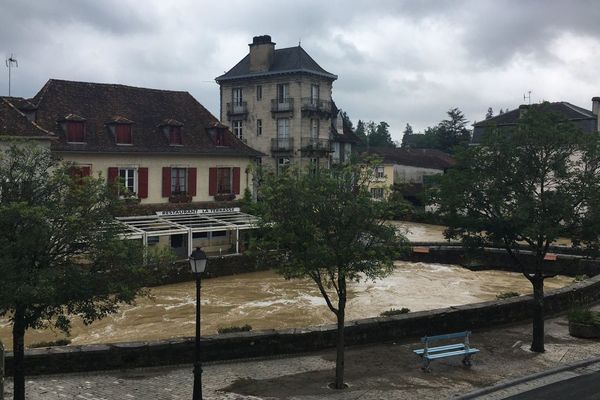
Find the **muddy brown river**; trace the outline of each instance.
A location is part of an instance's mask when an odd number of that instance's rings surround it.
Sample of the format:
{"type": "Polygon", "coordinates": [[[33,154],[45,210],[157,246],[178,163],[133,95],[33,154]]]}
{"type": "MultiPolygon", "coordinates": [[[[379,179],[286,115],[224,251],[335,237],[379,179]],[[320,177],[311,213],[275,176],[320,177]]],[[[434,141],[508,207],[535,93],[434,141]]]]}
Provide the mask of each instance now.
{"type": "MultiPolygon", "coordinates": [[[[498,271],[473,272],[458,266],[433,264],[397,262],[395,271],[385,279],[350,285],[347,319],[351,320],[375,316],[391,308],[407,307],[414,311],[478,302],[494,299],[498,293],[509,291],[531,293],[531,285],[521,274],[498,271]]],[[[296,280],[286,281],[274,272],[265,271],[203,280],[202,294],[202,334],[214,334],[219,327],[249,324],[254,330],[272,328],[284,328],[333,323],[334,318],[311,280],[296,280]]],[[[193,282],[151,288],[151,297],[138,299],[135,305],[124,306],[115,314],[85,327],[79,320],[75,319],[70,339],[73,344],[82,344],[153,340],[194,335],[195,301],[195,287],[193,282]]],[[[65,337],[61,332],[29,330],[26,336],[26,344],[59,339],[65,337]]],[[[6,320],[0,320],[0,338],[8,348],[12,348],[10,325],[6,320]]],[[[546,281],[546,290],[564,286],[572,282],[572,278],[560,276],[546,281]]]]}

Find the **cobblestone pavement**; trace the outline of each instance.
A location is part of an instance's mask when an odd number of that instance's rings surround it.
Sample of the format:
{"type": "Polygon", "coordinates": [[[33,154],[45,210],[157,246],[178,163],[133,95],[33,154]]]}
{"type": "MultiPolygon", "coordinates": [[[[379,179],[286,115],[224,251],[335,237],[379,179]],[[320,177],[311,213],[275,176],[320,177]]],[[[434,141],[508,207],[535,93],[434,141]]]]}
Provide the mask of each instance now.
{"type": "MultiPolygon", "coordinates": [[[[564,316],[546,321],[546,353],[535,354],[528,351],[531,325],[525,324],[475,332],[471,339],[472,346],[482,350],[473,358],[474,365],[470,370],[461,366],[460,358],[432,362],[432,373],[425,373],[420,370],[419,358],[412,353],[412,349],[419,347],[418,341],[350,347],[346,352],[346,380],[350,387],[342,391],[331,390],[326,385],[333,380],[336,354],[333,350],[295,356],[209,364],[204,366],[203,383],[205,399],[245,400],[290,399],[294,400],[341,399],[381,400],[390,399],[415,399],[426,400],[454,398],[477,389],[589,358],[600,354],[600,341],[577,339],[569,336],[564,316]]],[[[28,377],[26,389],[30,400],[60,400],[64,399],[93,400],[149,399],[154,400],[190,399],[192,390],[192,366],[187,366],[28,377]]],[[[526,383],[521,391],[582,373],[585,369],[571,371],[526,383]]],[[[501,397],[487,397],[486,400],[497,400],[514,394],[508,391],[501,397]]],[[[6,389],[11,392],[10,378],[6,389]]],[[[7,393],[7,400],[12,397],[7,393]]]]}

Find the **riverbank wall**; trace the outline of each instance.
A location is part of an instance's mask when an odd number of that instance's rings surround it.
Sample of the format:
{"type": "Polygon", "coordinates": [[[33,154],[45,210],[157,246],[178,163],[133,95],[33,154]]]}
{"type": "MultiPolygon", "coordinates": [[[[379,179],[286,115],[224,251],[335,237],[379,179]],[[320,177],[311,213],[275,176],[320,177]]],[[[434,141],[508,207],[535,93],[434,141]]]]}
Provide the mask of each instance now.
{"type": "MultiPolygon", "coordinates": [[[[420,336],[467,330],[475,331],[530,320],[532,316],[533,296],[521,296],[512,298],[411,313],[388,317],[376,317],[350,321],[346,325],[345,338],[347,346],[390,341],[403,342],[417,341],[420,336]]],[[[177,338],[163,341],[55,347],[26,350],[25,364],[28,374],[48,374],[170,365],[193,362],[194,338],[177,338]]],[[[205,361],[228,360],[307,352],[336,347],[336,325],[324,325],[296,329],[253,331],[206,336],[202,338],[202,356],[205,361]]],[[[587,275],[592,277],[581,282],[549,292],[545,299],[546,316],[564,312],[576,305],[583,305],[600,301],[600,264],[577,256],[564,254],[549,262],[560,273],[568,275],[587,275]]],[[[478,263],[479,258],[466,254],[459,248],[447,245],[418,243],[407,257],[409,261],[462,264],[472,268],[496,268],[514,270],[510,265],[495,265],[507,260],[502,252],[488,251],[485,258],[478,263]]],[[[6,354],[6,375],[12,374],[12,352],[6,354]]],[[[476,333],[471,340],[476,344],[476,333]]]]}

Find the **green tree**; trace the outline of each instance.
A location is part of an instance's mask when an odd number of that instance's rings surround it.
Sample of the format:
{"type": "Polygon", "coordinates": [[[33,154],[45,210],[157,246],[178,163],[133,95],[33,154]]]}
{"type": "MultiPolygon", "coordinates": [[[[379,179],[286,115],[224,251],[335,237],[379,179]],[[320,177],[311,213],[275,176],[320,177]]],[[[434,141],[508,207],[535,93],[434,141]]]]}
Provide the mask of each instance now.
{"type": "Polygon", "coordinates": [[[560,237],[579,238],[586,231],[588,243],[597,242],[598,220],[599,151],[598,135],[583,135],[576,127],[565,121],[563,116],[551,113],[546,103],[532,107],[519,121],[516,129],[490,129],[481,145],[468,148],[457,155],[457,166],[441,177],[432,199],[447,224],[446,237],[461,238],[465,246],[482,248],[487,245],[502,246],[532,285],[534,295],[531,351],[544,352],[544,281],[550,274],[545,270],[544,258],[551,244],[560,237]],[[522,250],[525,245],[534,255],[527,257],[522,250]]]}
{"type": "Polygon", "coordinates": [[[396,146],[391,137],[389,130],[389,124],[383,120],[379,124],[375,124],[372,120],[367,125],[367,137],[368,145],[372,147],[396,147],[396,146]]]}
{"type": "Polygon", "coordinates": [[[328,307],[337,317],[337,347],[335,387],[339,389],[344,388],[344,326],[349,282],[384,277],[393,270],[393,262],[403,248],[406,240],[390,225],[385,223],[391,212],[386,201],[373,201],[368,188],[368,183],[373,180],[373,168],[351,164],[344,167],[322,171],[313,177],[295,170],[285,174],[268,176],[262,188],[262,228],[255,248],[286,278],[309,278],[316,284],[328,307]]]}
{"type": "Polygon", "coordinates": [[[460,109],[456,108],[452,108],[447,113],[449,118],[440,122],[436,130],[437,141],[440,150],[448,152],[453,152],[456,146],[466,146],[470,140],[470,132],[467,128],[467,124],[468,122],[460,109]]]}
{"type": "Polygon", "coordinates": [[[101,178],[72,178],[70,167],[54,160],[48,150],[40,147],[22,145],[10,147],[0,153],[0,277],[0,315],[8,315],[12,324],[14,360],[14,400],[25,399],[24,376],[24,335],[28,328],[44,328],[51,325],[68,333],[71,318],[78,315],[87,324],[115,311],[120,303],[133,301],[144,281],[141,246],[135,246],[129,241],[118,239],[122,229],[112,216],[116,206],[115,197],[101,178]]]}
{"type": "Polygon", "coordinates": [[[494,118],[492,117],[494,116],[492,107],[489,107],[486,113],[485,117],[486,121],[488,119],[494,118]]]}
{"type": "Polygon", "coordinates": [[[358,120],[357,125],[355,132],[354,132],[359,139],[364,143],[366,143],[366,139],[367,139],[365,123],[361,120],[358,120]]]}
{"type": "Polygon", "coordinates": [[[350,118],[346,112],[342,110],[341,115],[342,119],[343,127],[350,130],[350,131],[354,131],[354,127],[352,122],[350,118]]]}

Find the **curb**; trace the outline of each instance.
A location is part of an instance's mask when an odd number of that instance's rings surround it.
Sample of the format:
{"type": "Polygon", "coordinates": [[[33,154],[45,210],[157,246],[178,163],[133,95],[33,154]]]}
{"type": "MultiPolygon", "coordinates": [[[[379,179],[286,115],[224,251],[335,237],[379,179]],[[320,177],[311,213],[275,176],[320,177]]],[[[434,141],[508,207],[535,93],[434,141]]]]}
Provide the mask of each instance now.
{"type": "Polygon", "coordinates": [[[492,386],[474,391],[460,397],[452,397],[456,400],[464,400],[475,399],[480,396],[492,393],[513,386],[558,373],[562,372],[587,366],[591,364],[598,363],[600,362],[600,357],[595,357],[571,364],[558,367],[523,377],[515,379],[492,386]]]}

